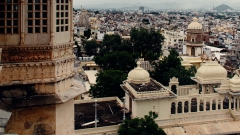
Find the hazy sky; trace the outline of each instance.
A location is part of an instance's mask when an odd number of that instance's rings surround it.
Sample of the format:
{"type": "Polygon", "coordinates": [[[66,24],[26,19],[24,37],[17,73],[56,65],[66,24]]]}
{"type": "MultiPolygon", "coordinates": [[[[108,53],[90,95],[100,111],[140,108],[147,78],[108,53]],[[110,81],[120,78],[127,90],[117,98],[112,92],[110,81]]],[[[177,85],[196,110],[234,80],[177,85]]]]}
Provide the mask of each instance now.
{"type": "Polygon", "coordinates": [[[73,0],[73,4],[76,5],[87,5],[92,4],[109,3],[136,3],[140,2],[141,3],[154,3],[171,2],[176,2],[180,3],[185,2],[211,2],[226,3],[224,2],[228,3],[232,3],[239,2],[239,0],[227,0],[229,1],[225,0],[199,0],[201,1],[197,0],[118,0],[120,1],[114,0],[73,0]]]}

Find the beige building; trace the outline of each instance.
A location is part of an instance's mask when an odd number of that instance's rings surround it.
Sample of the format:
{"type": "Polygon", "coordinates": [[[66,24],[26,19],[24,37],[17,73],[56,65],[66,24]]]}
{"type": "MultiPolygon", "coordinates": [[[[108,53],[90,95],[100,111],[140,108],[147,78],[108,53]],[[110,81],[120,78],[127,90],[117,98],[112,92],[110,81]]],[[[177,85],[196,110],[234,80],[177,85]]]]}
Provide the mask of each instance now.
{"type": "Polygon", "coordinates": [[[188,54],[190,56],[201,56],[199,55],[203,54],[203,45],[204,47],[203,40],[203,31],[202,24],[198,23],[198,19],[194,17],[192,22],[188,25],[187,32],[187,38],[185,44],[185,48],[187,49],[184,49],[184,53],[182,54],[188,54]]]}
{"type": "Polygon", "coordinates": [[[194,17],[192,22],[188,25],[187,32],[187,38],[184,46],[183,47],[183,54],[185,55],[181,56],[182,60],[181,65],[185,67],[186,68],[188,68],[192,66],[195,66],[197,70],[201,65],[202,63],[203,62],[200,56],[202,56],[204,53],[204,48],[203,50],[204,45],[203,40],[203,31],[202,24],[198,23],[198,19],[194,17]]]}
{"type": "Polygon", "coordinates": [[[175,49],[175,50],[181,54],[183,53],[183,46],[185,37],[183,33],[182,35],[179,31],[172,31],[164,29],[162,31],[165,33],[163,34],[165,39],[164,38],[164,43],[162,47],[163,53],[164,56],[168,56],[169,54],[169,50],[173,49],[174,47],[175,49]]]}
{"type": "Polygon", "coordinates": [[[231,79],[227,78],[227,71],[215,61],[206,61],[197,71],[196,76],[191,78],[198,84],[194,85],[187,85],[183,86],[179,85],[178,79],[174,77],[170,80],[168,88],[160,83],[149,77],[149,73],[147,71],[140,67],[140,62],[138,62],[138,67],[129,72],[127,80],[125,80],[121,86],[125,92],[126,102],[125,107],[132,113],[132,117],[142,117],[152,111],[158,114],[158,118],[155,120],[158,125],[164,129],[167,134],[199,135],[208,134],[234,134],[240,133],[239,123],[240,113],[240,77],[236,75],[235,77],[231,79]],[[230,124],[232,128],[224,128],[230,124]]]}
{"type": "Polygon", "coordinates": [[[164,45],[169,46],[174,46],[174,44],[183,44],[184,42],[185,37],[184,37],[182,33],[181,35],[179,31],[172,31],[164,29],[163,32],[164,30],[164,35],[165,39],[164,40],[164,45]]]}
{"type": "Polygon", "coordinates": [[[75,59],[73,52],[73,41],[72,8],[73,10],[72,0],[1,0],[0,5],[0,24],[0,48],[2,48],[2,52],[1,59],[2,69],[0,72],[0,100],[0,108],[13,112],[5,130],[6,133],[16,133],[19,135],[40,135],[45,134],[50,135],[69,135],[74,134],[74,103],[73,98],[77,96],[81,93],[82,88],[77,87],[74,83],[73,78],[75,75],[74,63],[75,59]]]}

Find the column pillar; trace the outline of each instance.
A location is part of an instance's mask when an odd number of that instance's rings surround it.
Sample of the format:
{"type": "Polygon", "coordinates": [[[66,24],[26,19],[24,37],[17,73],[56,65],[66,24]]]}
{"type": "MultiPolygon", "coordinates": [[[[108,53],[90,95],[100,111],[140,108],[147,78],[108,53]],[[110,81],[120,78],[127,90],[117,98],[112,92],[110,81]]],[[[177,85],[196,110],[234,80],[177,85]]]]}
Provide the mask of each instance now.
{"type": "Polygon", "coordinates": [[[229,97],[229,109],[231,109],[231,99],[229,97]]]}
{"type": "Polygon", "coordinates": [[[206,99],[204,99],[203,111],[206,111],[206,107],[207,107],[206,103],[206,99]]]}
{"type": "Polygon", "coordinates": [[[175,103],[175,113],[178,114],[178,103],[179,102],[175,103]]]}
{"type": "Polygon", "coordinates": [[[210,111],[212,111],[212,99],[210,99],[210,111]]]}
{"type": "Polygon", "coordinates": [[[234,103],[233,101],[234,107],[233,108],[235,111],[236,105],[236,98],[234,96],[233,100],[234,98],[234,103]]]}
{"type": "Polygon", "coordinates": [[[70,42],[73,42],[73,30],[74,32],[73,25],[73,21],[72,23],[73,19],[73,14],[72,16],[73,12],[73,2],[71,2],[73,0],[70,0],[69,4],[70,2],[69,6],[71,8],[68,9],[70,17],[69,21],[70,27],[69,25],[70,30],[69,28],[70,34],[70,42]]]}
{"type": "Polygon", "coordinates": [[[182,113],[184,113],[184,111],[185,101],[183,101],[182,104],[182,113]]]}
{"type": "Polygon", "coordinates": [[[199,104],[200,100],[197,100],[197,112],[199,112],[199,104]]]}
{"type": "Polygon", "coordinates": [[[212,87],[214,86],[210,85],[208,87],[209,89],[209,93],[213,93],[213,88],[212,87]]]}
{"type": "Polygon", "coordinates": [[[216,110],[218,110],[218,99],[214,100],[216,101],[216,105],[215,103],[216,110]]]}
{"type": "Polygon", "coordinates": [[[205,89],[205,85],[202,85],[202,94],[205,94],[206,93],[205,89]]]}
{"type": "Polygon", "coordinates": [[[223,100],[225,99],[221,99],[221,110],[223,110],[223,100]]]}
{"type": "MultiPolygon", "coordinates": [[[[55,27],[56,23],[56,0],[50,0],[50,15],[51,13],[50,18],[51,16],[50,20],[51,19],[50,23],[50,27],[51,39],[49,44],[52,45],[55,43],[55,39],[56,25],[55,27]]],[[[72,14],[68,14],[71,16],[72,16],[72,14]]]]}
{"type": "Polygon", "coordinates": [[[25,0],[21,0],[21,4],[20,7],[18,7],[20,10],[20,29],[19,29],[21,34],[20,39],[20,45],[24,45],[25,43],[25,33],[24,35],[25,29],[25,15],[24,17],[25,13],[24,10],[25,12],[25,0]]]}
{"type": "Polygon", "coordinates": [[[189,102],[188,106],[189,104],[188,108],[188,112],[191,113],[191,100],[187,101],[189,102]]]}
{"type": "Polygon", "coordinates": [[[237,97],[237,110],[239,110],[239,97],[237,97]]]}

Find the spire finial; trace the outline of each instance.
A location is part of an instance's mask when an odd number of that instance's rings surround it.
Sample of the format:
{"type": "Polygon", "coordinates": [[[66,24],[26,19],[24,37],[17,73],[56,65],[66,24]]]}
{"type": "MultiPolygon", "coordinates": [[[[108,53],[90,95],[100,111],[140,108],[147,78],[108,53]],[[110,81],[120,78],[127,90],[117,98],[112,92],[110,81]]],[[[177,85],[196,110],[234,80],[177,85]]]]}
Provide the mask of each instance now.
{"type": "Polygon", "coordinates": [[[137,61],[137,67],[140,67],[141,63],[140,61],[137,61]]]}

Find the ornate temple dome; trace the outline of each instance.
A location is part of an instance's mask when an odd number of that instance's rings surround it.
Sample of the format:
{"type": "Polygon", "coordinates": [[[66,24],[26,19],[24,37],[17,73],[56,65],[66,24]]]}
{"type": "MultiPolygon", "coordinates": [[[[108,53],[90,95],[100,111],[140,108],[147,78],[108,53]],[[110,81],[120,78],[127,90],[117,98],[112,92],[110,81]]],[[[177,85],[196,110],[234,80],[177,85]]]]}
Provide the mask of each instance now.
{"type": "Polygon", "coordinates": [[[230,80],[230,90],[233,92],[240,92],[240,88],[239,90],[240,84],[240,77],[237,75],[236,75],[231,79],[230,80]]]}
{"type": "Polygon", "coordinates": [[[128,75],[128,79],[127,79],[129,83],[139,84],[146,83],[150,82],[150,76],[148,72],[144,69],[140,67],[140,63],[141,64],[138,60],[137,65],[137,67],[129,72],[128,75]]]}
{"type": "Polygon", "coordinates": [[[221,66],[221,65],[216,62],[218,61],[208,61],[198,69],[196,75],[195,74],[196,79],[202,82],[221,82],[221,80],[225,80],[227,77],[227,73],[226,69],[221,66]]]}
{"type": "Polygon", "coordinates": [[[192,22],[189,24],[187,29],[202,29],[202,24],[198,23],[198,19],[195,17],[194,17],[192,22]]]}

